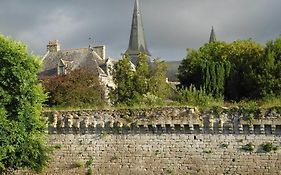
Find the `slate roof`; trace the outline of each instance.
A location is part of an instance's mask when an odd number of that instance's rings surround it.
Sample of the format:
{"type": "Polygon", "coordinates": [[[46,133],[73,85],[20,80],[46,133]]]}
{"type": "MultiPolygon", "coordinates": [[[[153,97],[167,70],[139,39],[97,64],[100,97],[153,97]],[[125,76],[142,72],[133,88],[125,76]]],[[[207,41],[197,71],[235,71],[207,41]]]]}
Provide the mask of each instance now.
{"type": "Polygon", "coordinates": [[[50,76],[57,75],[57,69],[58,63],[63,62],[61,63],[67,64],[71,64],[71,70],[77,69],[77,68],[81,67],[85,67],[90,69],[97,73],[97,75],[99,75],[106,74],[103,69],[102,70],[100,66],[104,64],[106,60],[102,59],[93,49],[89,48],[80,48],[76,49],[68,49],[60,50],[56,52],[48,52],[43,58],[43,69],[39,76],[50,76]]]}

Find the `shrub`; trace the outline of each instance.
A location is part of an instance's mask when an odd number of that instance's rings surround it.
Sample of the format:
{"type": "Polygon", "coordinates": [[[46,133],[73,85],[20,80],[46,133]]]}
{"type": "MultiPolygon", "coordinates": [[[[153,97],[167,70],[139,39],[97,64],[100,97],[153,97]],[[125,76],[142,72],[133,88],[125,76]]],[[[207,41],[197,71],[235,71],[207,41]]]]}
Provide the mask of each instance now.
{"type": "Polygon", "coordinates": [[[42,80],[44,86],[49,95],[47,103],[50,106],[61,106],[78,107],[103,106],[105,102],[104,99],[104,90],[100,83],[98,78],[96,74],[92,71],[86,68],[77,69],[66,75],[60,75],[52,77],[43,77],[42,80]]]}
{"type": "Polygon", "coordinates": [[[154,106],[160,106],[164,104],[164,102],[162,98],[157,97],[157,96],[152,94],[149,92],[145,94],[144,94],[142,98],[140,103],[145,104],[143,105],[154,106]]]}
{"type": "Polygon", "coordinates": [[[25,45],[0,35],[0,63],[1,67],[0,72],[0,139],[0,174],[22,168],[29,168],[40,172],[46,164],[49,158],[49,149],[46,145],[45,134],[45,122],[41,117],[42,104],[46,97],[37,78],[37,74],[40,68],[40,64],[39,59],[35,56],[29,55],[25,45]]]}
{"type": "Polygon", "coordinates": [[[178,101],[183,104],[186,104],[194,106],[200,106],[204,107],[217,106],[221,105],[223,103],[223,99],[216,99],[211,95],[206,94],[206,92],[202,89],[197,89],[193,86],[192,85],[188,88],[186,88],[178,89],[174,98],[174,100],[178,101]]]}

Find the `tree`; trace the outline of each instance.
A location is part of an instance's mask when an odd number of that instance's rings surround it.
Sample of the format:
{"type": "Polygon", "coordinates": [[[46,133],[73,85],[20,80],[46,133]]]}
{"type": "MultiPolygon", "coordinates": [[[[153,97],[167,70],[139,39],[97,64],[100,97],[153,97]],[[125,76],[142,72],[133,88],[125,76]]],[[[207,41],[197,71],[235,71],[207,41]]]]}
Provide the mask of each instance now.
{"type": "Polygon", "coordinates": [[[260,68],[259,64],[264,64],[261,61],[264,52],[264,48],[259,44],[251,40],[238,40],[228,44],[227,49],[227,57],[231,64],[231,69],[229,78],[226,85],[226,91],[225,95],[227,99],[234,100],[240,100],[244,98],[249,98],[253,99],[261,97],[260,96],[258,85],[257,74],[259,74],[259,70],[260,68]]]}
{"type": "Polygon", "coordinates": [[[40,67],[40,63],[38,58],[29,54],[25,45],[21,43],[0,35],[0,63],[1,67],[0,72],[0,174],[4,174],[8,172],[21,168],[30,168],[39,172],[47,164],[48,156],[48,147],[46,146],[45,135],[45,122],[41,116],[42,104],[46,96],[43,92],[42,87],[38,82],[37,75],[40,67]]]}
{"type": "Polygon", "coordinates": [[[166,63],[158,58],[154,60],[153,65],[150,71],[149,88],[149,90],[147,90],[156,96],[161,98],[165,98],[170,92],[170,88],[166,81],[167,66],[166,63]]]}
{"type": "Polygon", "coordinates": [[[140,53],[139,55],[138,64],[136,67],[136,71],[134,73],[134,83],[136,95],[139,97],[148,92],[149,84],[149,74],[150,68],[148,63],[148,59],[146,55],[144,53],[140,53]]]}
{"type": "Polygon", "coordinates": [[[114,65],[113,78],[115,83],[117,87],[111,91],[111,99],[114,104],[123,104],[131,106],[136,104],[149,102],[151,105],[151,102],[158,102],[162,100],[166,96],[169,89],[168,85],[165,81],[165,77],[167,68],[164,62],[157,60],[150,65],[148,59],[146,55],[141,53],[139,56],[138,66],[134,66],[130,61],[128,55],[126,55],[114,65]]]}
{"type": "Polygon", "coordinates": [[[111,101],[115,104],[122,104],[131,105],[136,100],[136,96],[134,82],[134,69],[131,62],[130,63],[129,57],[128,55],[124,55],[123,59],[119,60],[114,66],[113,73],[113,80],[117,87],[111,91],[110,96],[111,101]]]}
{"type": "Polygon", "coordinates": [[[279,37],[274,40],[268,41],[264,50],[264,54],[262,55],[261,59],[257,64],[257,69],[255,75],[256,80],[257,78],[258,84],[258,90],[262,97],[269,95],[277,96],[281,96],[281,34],[279,37]]]}
{"type": "Polygon", "coordinates": [[[43,85],[48,93],[49,97],[47,103],[50,106],[63,106],[78,107],[99,106],[103,106],[105,102],[104,96],[105,88],[101,85],[99,80],[96,74],[91,70],[84,67],[72,71],[66,75],[60,75],[52,77],[46,77],[42,78],[43,85]]]}
{"type": "Polygon", "coordinates": [[[190,50],[188,56],[184,59],[179,67],[179,72],[178,77],[182,85],[186,87],[195,86],[199,91],[202,87],[207,94],[211,94],[215,97],[223,96],[226,78],[229,76],[230,67],[230,63],[227,59],[226,54],[226,43],[222,42],[214,42],[203,45],[198,51],[194,50],[190,50]]]}

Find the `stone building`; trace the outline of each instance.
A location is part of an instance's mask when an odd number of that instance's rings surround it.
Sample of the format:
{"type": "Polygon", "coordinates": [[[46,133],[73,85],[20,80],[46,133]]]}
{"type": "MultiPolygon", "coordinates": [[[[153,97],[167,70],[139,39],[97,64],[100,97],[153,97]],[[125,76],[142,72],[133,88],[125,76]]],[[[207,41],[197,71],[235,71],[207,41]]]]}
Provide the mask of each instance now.
{"type": "Polygon", "coordinates": [[[110,87],[114,88],[115,86],[112,76],[113,63],[112,59],[106,56],[105,46],[104,45],[85,48],[61,49],[60,44],[58,40],[54,40],[48,42],[47,49],[47,53],[43,57],[43,67],[42,71],[39,75],[39,77],[53,76],[67,74],[73,70],[81,68],[86,68],[93,71],[99,78],[101,83],[105,88],[105,94],[108,94],[108,88],[110,87]]]}

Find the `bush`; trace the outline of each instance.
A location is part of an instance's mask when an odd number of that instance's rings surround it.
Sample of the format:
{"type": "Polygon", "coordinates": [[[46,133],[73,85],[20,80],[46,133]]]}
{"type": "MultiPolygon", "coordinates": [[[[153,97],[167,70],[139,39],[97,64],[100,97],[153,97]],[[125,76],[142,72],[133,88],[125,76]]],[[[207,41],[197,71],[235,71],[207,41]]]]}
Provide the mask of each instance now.
{"type": "Polygon", "coordinates": [[[38,82],[37,75],[40,67],[40,63],[37,57],[29,55],[25,45],[0,35],[0,63],[1,67],[0,72],[0,139],[0,174],[4,174],[8,171],[11,171],[22,168],[29,168],[40,172],[46,164],[49,158],[48,155],[49,149],[46,145],[45,136],[45,122],[41,117],[42,104],[46,97],[41,86],[38,82]]]}
{"type": "Polygon", "coordinates": [[[164,105],[164,103],[163,99],[158,97],[154,95],[149,92],[145,94],[144,94],[142,98],[140,103],[145,104],[143,105],[154,106],[159,106],[164,105]]]}
{"type": "Polygon", "coordinates": [[[49,95],[48,102],[47,100],[47,105],[52,106],[75,107],[86,107],[99,106],[97,107],[103,106],[105,102],[104,95],[105,90],[103,88],[100,84],[99,80],[96,74],[90,70],[85,68],[80,68],[82,69],[77,69],[66,75],[60,75],[52,77],[43,77],[42,80],[44,86],[49,95]]]}
{"type": "Polygon", "coordinates": [[[189,88],[186,88],[178,89],[175,96],[173,100],[178,101],[182,104],[186,104],[194,106],[207,107],[214,106],[218,106],[223,104],[223,99],[217,99],[215,98],[211,95],[206,94],[206,92],[202,89],[197,90],[194,86],[191,85],[189,88]]]}

